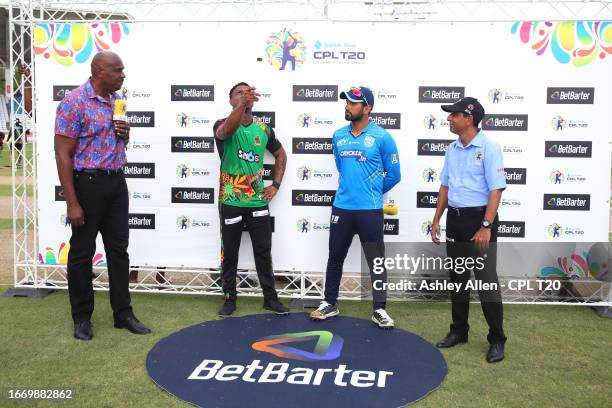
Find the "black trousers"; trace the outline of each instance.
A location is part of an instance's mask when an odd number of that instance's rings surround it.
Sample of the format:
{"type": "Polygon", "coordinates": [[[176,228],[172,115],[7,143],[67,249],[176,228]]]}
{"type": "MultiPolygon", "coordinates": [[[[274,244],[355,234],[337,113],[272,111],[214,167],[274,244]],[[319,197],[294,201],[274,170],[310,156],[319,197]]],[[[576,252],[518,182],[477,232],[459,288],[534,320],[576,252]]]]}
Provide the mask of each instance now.
{"type": "MultiPolygon", "coordinates": [[[[484,284],[496,284],[493,289],[478,291],[484,316],[489,326],[488,341],[492,343],[503,343],[507,340],[503,330],[503,308],[496,269],[497,251],[497,230],[499,222],[497,215],[492,225],[491,232],[491,243],[488,249],[482,253],[470,240],[479,229],[484,216],[484,211],[471,211],[458,215],[455,211],[448,209],[446,221],[447,255],[454,260],[463,257],[484,258],[484,268],[473,267],[474,276],[475,274],[476,283],[480,282],[484,284]]],[[[460,335],[467,334],[469,327],[468,323],[470,290],[466,285],[470,279],[470,270],[460,270],[456,267],[450,273],[450,281],[461,285],[461,291],[451,291],[452,315],[451,331],[460,335]]],[[[460,264],[454,261],[455,266],[460,264]]]]}
{"type": "Polygon", "coordinates": [[[244,223],[251,237],[257,274],[265,300],[277,300],[277,294],[275,289],[271,253],[272,229],[268,206],[251,208],[234,206],[222,204],[220,210],[222,241],[222,288],[226,297],[235,299],[237,295],[236,284],[238,258],[244,223]]]}
{"type": "MultiPolygon", "coordinates": [[[[324,293],[325,301],[331,304],[336,304],[339,293],[339,289],[343,272],[343,265],[354,236],[358,234],[369,268],[372,284],[376,280],[383,284],[387,283],[387,273],[385,269],[380,275],[373,272],[374,259],[384,257],[384,233],[383,229],[384,217],[382,209],[362,210],[347,210],[332,206],[329,241],[329,253],[326,271],[325,289],[324,293]]],[[[372,288],[373,301],[373,309],[386,308],[386,291],[372,288]]]]}
{"type": "Polygon", "coordinates": [[[94,309],[94,294],[92,280],[92,259],[95,253],[98,231],[102,235],[107,261],[111,305],[115,321],[120,320],[133,315],[129,290],[129,257],[127,252],[129,237],[128,219],[129,199],[124,173],[104,174],[94,174],[83,172],[75,172],[74,184],[78,201],[84,212],[85,225],[77,227],[73,226],[67,265],[69,293],[73,320],[76,322],[90,319],[94,309]]]}

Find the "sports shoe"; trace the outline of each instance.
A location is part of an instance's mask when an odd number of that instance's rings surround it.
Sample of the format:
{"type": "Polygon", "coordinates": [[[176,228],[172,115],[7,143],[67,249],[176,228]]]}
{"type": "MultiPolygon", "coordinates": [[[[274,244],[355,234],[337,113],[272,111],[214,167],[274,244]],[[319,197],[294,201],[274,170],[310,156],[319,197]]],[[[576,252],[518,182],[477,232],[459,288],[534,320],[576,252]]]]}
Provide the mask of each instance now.
{"type": "Polygon", "coordinates": [[[315,311],[311,312],[310,317],[311,320],[321,321],[326,319],[330,317],[337,316],[339,313],[339,309],[334,305],[329,304],[325,301],[322,301],[319,306],[315,311]]]}
{"type": "Polygon", "coordinates": [[[232,314],[236,309],[236,300],[234,299],[228,298],[230,299],[225,299],[223,306],[219,309],[218,314],[219,317],[222,318],[231,316],[232,314]]]}
{"type": "Polygon", "coordinates": [[[287,315],[290,311],[288,307],[284,306],[278,299],[273,299],[275,300],[268,300],[264,301],[263,308],[271,311],[278,315],[287,315]]]}
{"type": "Polygon", "coordinates": [[[385,309],[379,308],[374,311],[372,317],[372,321],[377,324],[380,328],[387,329],[392,329],[394,326],[394,322],[392,318],[388,314],[385,309]]]}

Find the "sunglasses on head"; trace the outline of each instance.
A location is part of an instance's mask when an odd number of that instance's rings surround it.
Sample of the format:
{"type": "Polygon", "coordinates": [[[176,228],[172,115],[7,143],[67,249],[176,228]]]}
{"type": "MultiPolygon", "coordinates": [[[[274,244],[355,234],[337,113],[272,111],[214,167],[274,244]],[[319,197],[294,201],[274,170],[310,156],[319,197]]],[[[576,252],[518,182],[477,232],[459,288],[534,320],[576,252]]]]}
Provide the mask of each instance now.
{"type": "Polygon", "coordinates": [[[352,87],[351,89],[350,87],[349,93],[353,96],[357,98],[359,98],[364,102],[362,103],[368,104],[364,94],[363,93],[360,88],[352,87]]]}

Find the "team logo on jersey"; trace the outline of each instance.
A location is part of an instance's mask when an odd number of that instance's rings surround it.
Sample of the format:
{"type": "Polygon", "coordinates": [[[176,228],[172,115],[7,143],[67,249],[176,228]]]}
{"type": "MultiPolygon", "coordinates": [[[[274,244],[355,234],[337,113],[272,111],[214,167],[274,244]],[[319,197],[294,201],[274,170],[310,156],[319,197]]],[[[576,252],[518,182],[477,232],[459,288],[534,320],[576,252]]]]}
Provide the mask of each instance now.
{"type": "Polygon", "coordinates": [[[478,151],[474,153],[473,157],[475,161],[482,161],[484,159],[484,155],[482,151],[478,151]]]}
{"type": "Polygon", "coordinates": [[[254,146],[261,146],[261,139],[259,135],[256,135],[254,141],[254,146]]]}
{"type": "Polygon", "coordinates": [[[371,136],[365,136],[364,145],[366,147],[371,147],[374,145],[375,139],[371,136]]]}

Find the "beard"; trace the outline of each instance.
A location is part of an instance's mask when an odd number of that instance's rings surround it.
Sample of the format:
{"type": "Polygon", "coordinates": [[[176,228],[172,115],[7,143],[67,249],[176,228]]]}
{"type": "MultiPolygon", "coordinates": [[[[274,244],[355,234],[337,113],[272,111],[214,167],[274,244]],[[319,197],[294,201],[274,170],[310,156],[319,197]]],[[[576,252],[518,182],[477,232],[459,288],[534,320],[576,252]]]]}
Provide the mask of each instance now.
{"type": "Polygon", "coordinates": [[[353,122],[358,121],[360,121],[363,117],[363,112],[362,112],[358,114],[354,115],[349,112],[345,111],[345,120],[353,122]]]}

